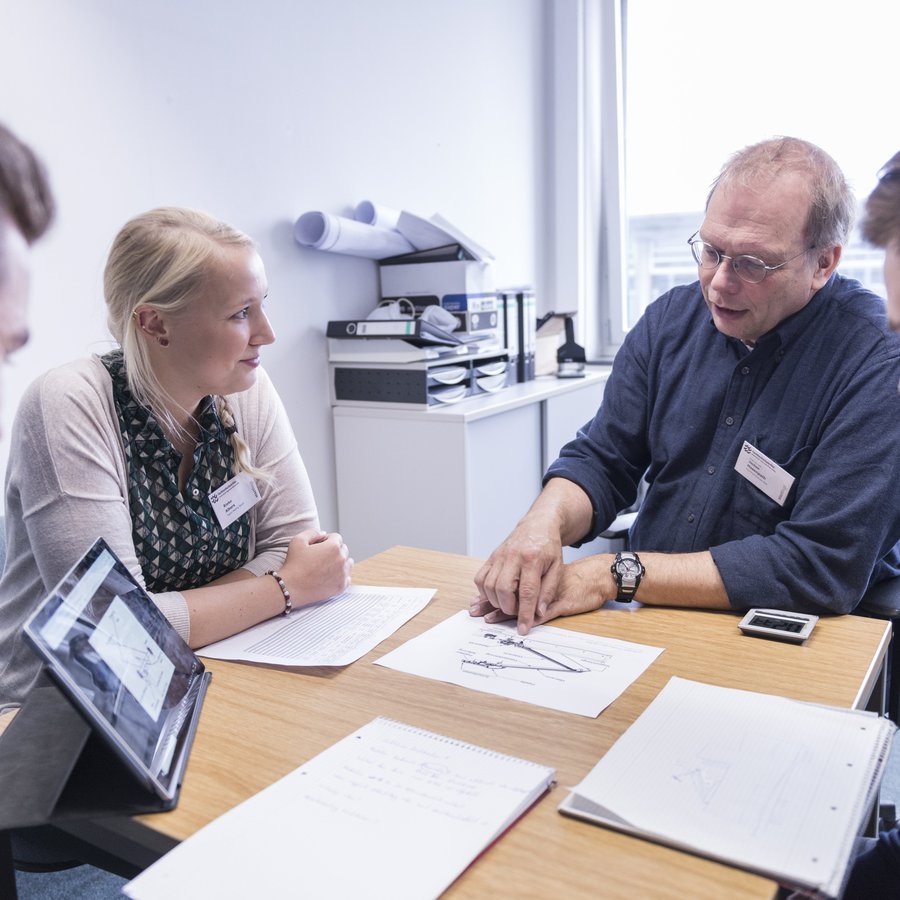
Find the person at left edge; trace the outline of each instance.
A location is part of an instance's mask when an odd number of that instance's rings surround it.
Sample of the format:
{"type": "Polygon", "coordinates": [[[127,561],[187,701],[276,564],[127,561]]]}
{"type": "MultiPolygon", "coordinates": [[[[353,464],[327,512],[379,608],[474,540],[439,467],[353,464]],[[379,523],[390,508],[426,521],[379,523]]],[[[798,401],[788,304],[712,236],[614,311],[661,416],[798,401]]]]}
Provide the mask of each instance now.
{"type": "Polygon", "coordinates": [[[340,593],[349,583],[352,561],[340,535],[321,533],[311,486],[282,403],[260,363],[260,351],[275,339],[263,306],[268,290],[264,266],[251,239],[204,212],[164,207],[135,217],[121,229],[111,248],[103,279],[110,330],[121,346],[103,356],[77,361],[45,373],[25,392],[14,423],[6,492],[8,562],[0,586],[0,701],[22,700],[39,675],[40,662],[21,636],[25,619],[99,534],[104,537],[188,643],[195,648],[226,637],[287,610],[289,592],[294,608],[340,593]],[[254,479],[261,498],[231,522],[219,524],[212,495],[239,475],[254,479]]]}
{"type": "Polygon", "coordinates": [[[6,127],[0,123],[0,363],[4,362],[28,341],[27,310],[30,281],[30,246],[49,229],[55,213],[55,203],[44,166],[31,149],[6,127]]]}

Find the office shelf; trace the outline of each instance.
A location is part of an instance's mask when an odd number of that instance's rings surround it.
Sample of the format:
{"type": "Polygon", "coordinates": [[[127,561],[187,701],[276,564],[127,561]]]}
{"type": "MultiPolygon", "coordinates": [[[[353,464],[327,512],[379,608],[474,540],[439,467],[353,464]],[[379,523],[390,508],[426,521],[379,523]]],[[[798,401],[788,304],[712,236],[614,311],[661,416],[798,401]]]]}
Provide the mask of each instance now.
{"type": "Polygon", "coordinates": [[[427,408],[402,408],[401,404],[333,406],[335,439],[339,527],[355,558],[361,559],[398,544],[485,557],[506,537],[538,494],[543,473],[562,447],[599,407],[609,369],[591,368],[583,379],[544,377],[455,403],[427,408]]]}

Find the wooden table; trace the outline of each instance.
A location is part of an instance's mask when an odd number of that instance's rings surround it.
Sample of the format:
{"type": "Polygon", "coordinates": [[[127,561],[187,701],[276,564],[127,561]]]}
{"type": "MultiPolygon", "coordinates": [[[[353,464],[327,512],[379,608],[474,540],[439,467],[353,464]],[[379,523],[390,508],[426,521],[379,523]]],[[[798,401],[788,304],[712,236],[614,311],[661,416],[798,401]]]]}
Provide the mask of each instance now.
{"type": "Polygon", "coordinates": [[[156,856],[379,714],[557,768],[558,786],[454,882],[447,897],[511,897],[772,898],[777,887],[766,879],[560,815],[556,806],[633,721],[673,675],[845,707],[863,707],[877,682],[890,636],[889,623],[855,616],[822,619],[805,646],[743,637],[735,613],[621,606],[555,622],[565,628],[665,648],[664,652],[626,692],[594,720],[422,678],[371,664],[382,655],[467,606],[474,594],[472,579],[481,562],[469,557],[397,547],[356,565],[353,578],[356,584],[435,587],[438,592],[427,608],[357,663],[346,667],[290,670],[209,660],[213,675],[177,808],[169,813],[91,823],[93,840],[107,844],[113,836],[156,856]]]}

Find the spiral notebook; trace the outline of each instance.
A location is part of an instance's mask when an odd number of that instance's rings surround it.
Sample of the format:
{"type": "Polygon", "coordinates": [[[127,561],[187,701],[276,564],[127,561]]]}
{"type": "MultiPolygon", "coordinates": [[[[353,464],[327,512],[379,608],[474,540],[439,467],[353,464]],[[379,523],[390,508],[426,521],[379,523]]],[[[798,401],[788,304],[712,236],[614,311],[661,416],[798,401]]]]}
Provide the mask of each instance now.
{"type": "Polygon", "coordinates": [[[841,891],[853,845],[874,802],[895,729],[893,723],[872,713],[811,704],[776,696],[719,687],[674,677],[559,807],[562,812],[710,858],[768,877],[790,887],[834,898],[841,891]]]}
{"type": "Polygon", "coordinates": [[[381,897],[415,900],[439,896],[467,866],[551,788],[555,773],[551,768],[380,717],[347,736],[288,775],[194,834],[124,887],[126,895],[137,900],[177,896],[212,896],[225,898],[292,896],[340,898],[381,897]]]}

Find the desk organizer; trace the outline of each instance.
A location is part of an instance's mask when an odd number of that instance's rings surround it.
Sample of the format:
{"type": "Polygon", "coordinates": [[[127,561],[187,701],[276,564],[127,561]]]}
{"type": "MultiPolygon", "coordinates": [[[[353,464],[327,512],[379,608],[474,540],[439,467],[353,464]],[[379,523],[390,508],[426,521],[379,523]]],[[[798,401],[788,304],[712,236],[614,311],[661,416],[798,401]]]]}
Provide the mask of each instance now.
{"type": "Polygon", "coordinates": [[[481,394],[498,392],[507,386],[509,377],[509,359],[506,351],[495,350],[488,354],[477,354],[465,357],[445,358],[403,363],[336,362],[330,364],[332,405],[401,405],[406,408],[426,408],[454,403],[481,394]]]}

